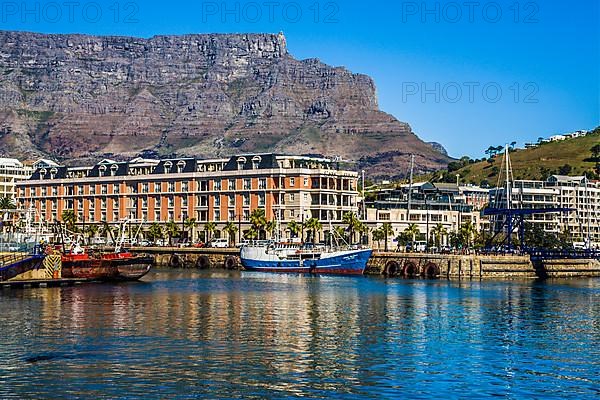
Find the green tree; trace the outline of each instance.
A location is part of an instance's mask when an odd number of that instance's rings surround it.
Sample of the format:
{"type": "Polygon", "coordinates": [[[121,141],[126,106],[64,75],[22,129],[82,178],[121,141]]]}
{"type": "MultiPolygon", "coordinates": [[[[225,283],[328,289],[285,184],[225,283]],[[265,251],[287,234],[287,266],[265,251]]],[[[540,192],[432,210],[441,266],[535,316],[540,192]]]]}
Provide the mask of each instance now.
{"type": "Polygon", "coordinates": [[[377,242],[377,250],[381,249],[380,248],[380,241],[384,239],[385,237],[385,233],[380,229],[382,228],[380,228],[373,230],[372,235],[372,237],[373,241],[377,242]]]}
{"type": "Polygon", "coordinates": [[[415,243],[417,235],[420,235],[420,230],[416,224],[415,223],[411,223],[405,230],[404,232],[406,232],[411,238],[411,242],[415,243]]]}
{"type": "Polygon", "coordinates": [[[70,209],[67,209],[62,212],[61,217],[62,222],[63,222],[68,230],[72,232],[75,232],[75,225],[77,221],[77,216],[74,211],[75,210],[70,209]]]}
{"type": "Polygon", "coordinates": [[[264,226],[264,230],[269,234],[269,238],[273,239],[273,234],[275,231],[277,227],[277,222],[274,220],[269,220],[271,221],[267,221],[264,226]]]}
{"type": "Polygon", "coordinates": [[[254,229],[258,234],[260,237],[260,233],[263,232],[265,226],[267,222],[264,209],[255,209],[250,215],[249,220],[251,224],[254,229]]]}
{"type": "Polygon", "coordinates": [[[298,237],[298,236],[302,229],[302,225],[294,220],[291,220],[287,225],[287,226],[286,230],[290,232],[290,236],[293,238],[298,237]]]}
{"type": "Polygon", "coordinates": [[[17,207],[13,198],[8,196],[3,196],[5,197],[0,197],[0,210],[4,211],[7,210],[15,209],[17,207]]]}
{"type": "Polygon", "coordinates": [[[384,242],[385,250],[387,253],[388,249],[388,237],[394,235],[394,231],[391,224],[392,223],[386,222],[380,228],[384,236],[384,242]]]}
{"type": "Polygon", "coordinates": [[[433,228],[432,232],[434,236],[435,240],[435,246],[439,249],[441,245],[442,239],[446,234],[447,236],[447,231],[441,223],[439,223],[433,228]]]}
{"type": "Polygon", "coordinates": [[[169,246],[173,246],[172,240],[174,237],[178,237],[180,233],[179,225],[173,221],[171,220],[166,223],[165,228],[166,233],[168,237],[169,242],[169,246]]]}
{"type": "Polygon", "coordinates": [[[195,218],[187,218],[184,222],[184,226],[186,230],[188,239],[193,241],[193,229],[197,226],[197,222],[195,218]]]}
{"type": "Polygon", "coordinates": [[[361,221],[360,221],[355,213],[350,211],[345,213],[344,213],[342,217],[342,222],[348,225],[349,239],[350,244],[355,242],[354,232],[360,227],[361,221]]]}
{"type": "Polygon", "coordinates": [[[244,239],[247,240],[256,240],[258,237],[258,232],[254,227],[250,227],[250,228],[244,231],[244,239]]]}
{"type": "Polygon", "coordinates": [[[158,223],[154,222],[155,223],[152,223],[149,229],[148,234],[151,239],[151,240],[156,241],[157,239],[161,239],[164,237],[164,233],[163,229],[158,223]]]}
{"type": "Polygon", "coordinates": [[[595,160],[600,158],[600,144],[596,144],[590,148],[590,152],[592,153],[593,160],[594,158],[595,160]]]}
{"type": "Polygon", "coordinates": [[[322,224],[319,220],[319,219],[313,217],[308,220],[305,225],[307,229],[311,231],[312,233],[312,240],[313,244],[316,244],[316,233],[322,229],[322,224]]]}
{"type": "Polygon", "coordinates": [[[230,247],[234,247],[235,243],[235,236],[238,231],[238,228],[233,221],[228,221],[223,229],[223,231],[227,233],[230,247]]]}
{"type": "Polygon", "coordinates": [[[206,233],[206,241],[209,242],[212,238],[214,232],[216,231],[217,227],[215,222],[209,221],[204,225],[204,230],[206,233]]]}
{"type": "Polygon", "coordinates": [[[90,225],[86,227],[86,232],[84,232],[84,236],[86,233],[89,239],[90,239],[96,236],[98,232],[98,226],[96,225],[90,225]]]}
{"type": "Polygon", "coordinates": [[[463,242],[467,247],[471,246],[472,242],[474,238],[474,234],[476,233],[476,229],[474,225],[473,225],[471,221],[469,221],[462,224],[459,230],[459,233],[463,240],[463,242]]]}

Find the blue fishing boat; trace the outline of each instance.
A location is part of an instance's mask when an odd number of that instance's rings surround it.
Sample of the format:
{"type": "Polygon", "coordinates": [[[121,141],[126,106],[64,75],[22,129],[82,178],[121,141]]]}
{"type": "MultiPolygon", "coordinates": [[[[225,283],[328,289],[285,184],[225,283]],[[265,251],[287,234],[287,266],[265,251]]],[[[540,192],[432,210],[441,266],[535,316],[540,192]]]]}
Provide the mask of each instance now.
{"type": "Polygon", "coordinates": [[[362,275],[373,250],[350,246],[342,247],[337,247],[289,244],[281,243],[270,243],[260,245],[248,245],[241,248],[240,256],[243,267],[247,270],[254,271],[289,273],[333,274],[350,275],[362,275]]]}

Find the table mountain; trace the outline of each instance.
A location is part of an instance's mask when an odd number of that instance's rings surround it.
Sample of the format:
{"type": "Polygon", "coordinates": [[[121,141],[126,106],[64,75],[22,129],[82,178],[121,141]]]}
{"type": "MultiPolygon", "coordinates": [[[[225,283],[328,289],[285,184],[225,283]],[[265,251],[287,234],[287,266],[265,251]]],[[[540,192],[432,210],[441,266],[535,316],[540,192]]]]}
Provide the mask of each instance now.
{"type": "Polygon", "coordinates": [[[369,175],[393,177],[406,174],[410,154],[415,153],[417,170],[428,171],[445,166],[450,158],[414,135],[409,125],[379,110],[373,80],[367,76],[350,72],[344,68],[328,66],[316,59],[298,60],[289,55],[284,34],[211,34],[171,36],[156,36],[149,39],[113,36],[63,35],[0,31],[0,153],[21,157],[50,156],[68,163],[81,163],[105,157],[126,158],[141,154],[154,156],[187,155],[211,158],[246,152],[270,152],[323,155],[349,161],[354,169],[366,169],[369,175]]]}

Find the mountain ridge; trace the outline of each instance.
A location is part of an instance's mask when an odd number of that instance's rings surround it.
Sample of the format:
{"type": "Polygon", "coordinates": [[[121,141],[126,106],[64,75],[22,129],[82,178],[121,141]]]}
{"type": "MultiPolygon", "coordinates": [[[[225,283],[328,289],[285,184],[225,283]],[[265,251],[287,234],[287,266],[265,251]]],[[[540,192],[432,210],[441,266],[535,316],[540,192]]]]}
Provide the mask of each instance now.
{"type": "Polygon", "coordinates": [[[374,81],[367,75],[353,73],[344,67],[332,67],[314,58],[298,60],[289,54],[284,34],[215,34],[155,35],[148,39],[123,36],[100,36],[81,34],[44,34],[28,32],[0,31],[0,141],[2,152],[23,157],[48,156],[63,160],[93,161],[109,155],[119,158],[129,158],[141,154],[208,157],[225,156],[241,152],[266,151],[299,154],[316,154],[344,159],[373,176],[405,176],[410,154],[416,154],[416,170],[426,172],[444,167],[451,159],[417,137],[407,124],[380,110],[374,81]]]}

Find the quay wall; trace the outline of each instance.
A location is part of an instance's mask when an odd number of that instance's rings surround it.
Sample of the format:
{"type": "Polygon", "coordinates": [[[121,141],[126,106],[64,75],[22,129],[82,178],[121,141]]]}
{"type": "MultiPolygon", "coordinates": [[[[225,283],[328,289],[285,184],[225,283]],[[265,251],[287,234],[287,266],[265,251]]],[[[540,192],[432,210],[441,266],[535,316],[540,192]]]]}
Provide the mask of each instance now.
{"type": "MultiPolygon", "coordinates": [[[[579,259],[547,260],[540,263],[533,263],[529,256],[509,255],[480,255],[476,254],[466,255],[414,253],[385,252],[375,251],[368,264],[364,274],[394,277],[415,277],[449,279],[526,278],[524,279],[566,277],[600,277],[600,260],[579,259]]],[[[193,248],[181,248],[133,248],[132,251],[146,253],[154,256],[156,265],[175,268],[223,269],[242,269],[239,257],[239,249],[193,248]]]]}

